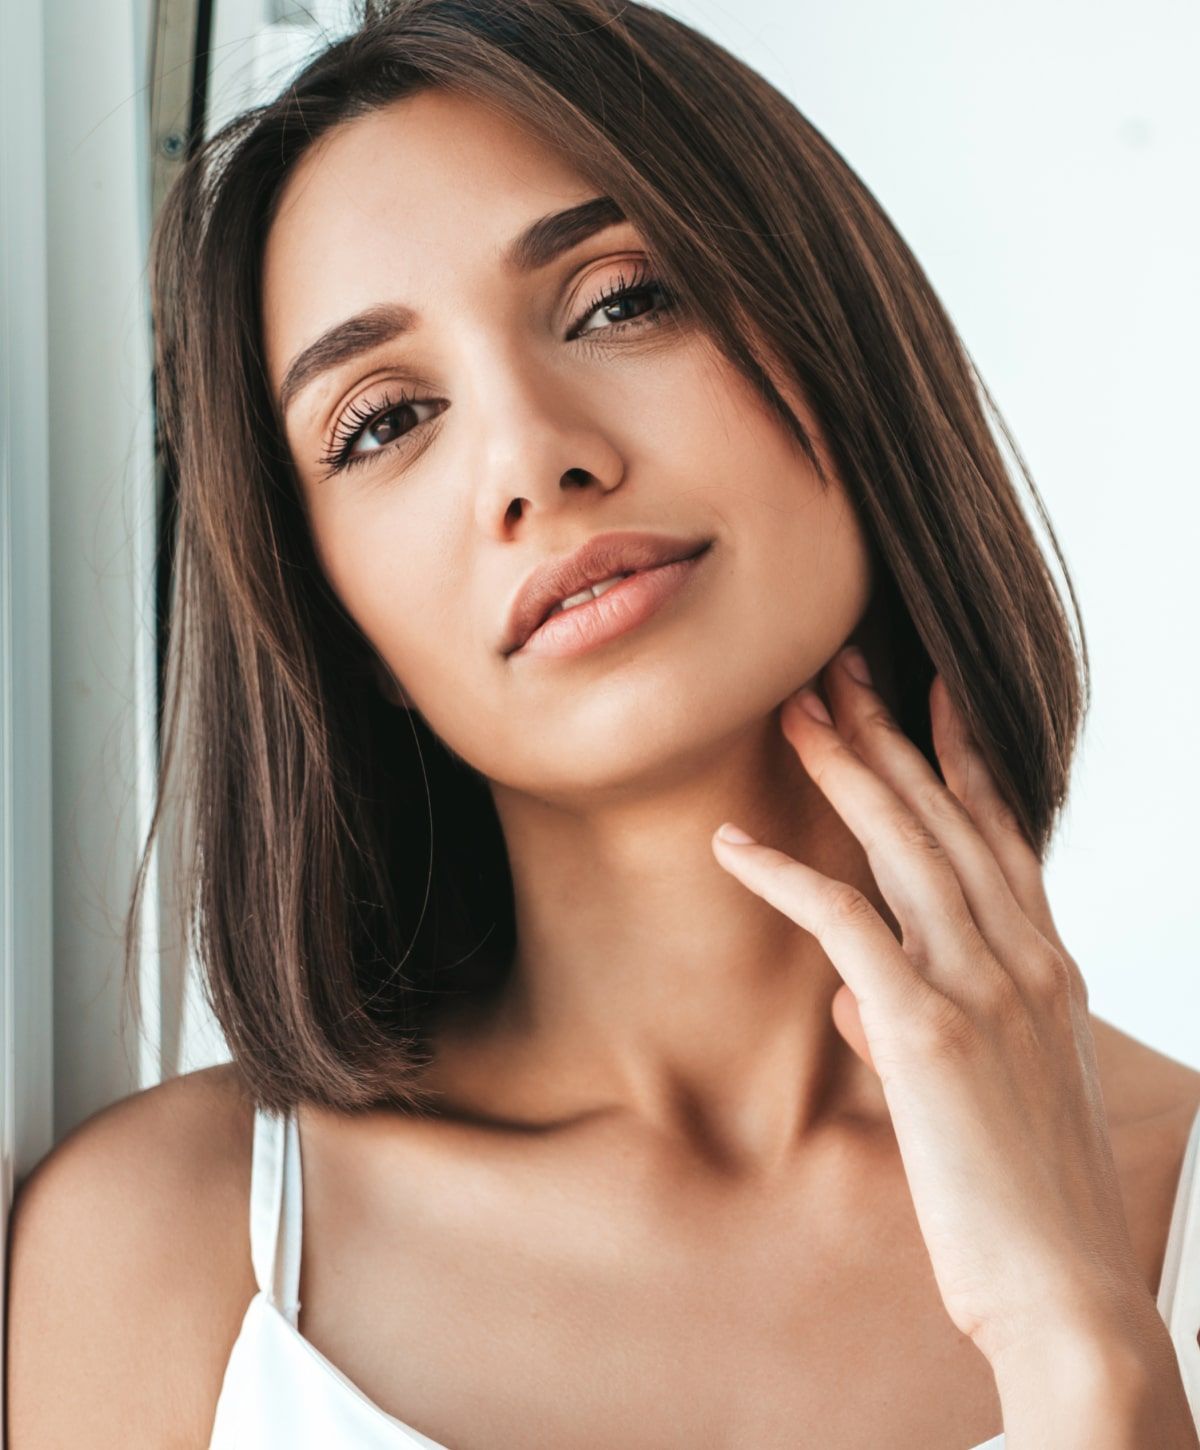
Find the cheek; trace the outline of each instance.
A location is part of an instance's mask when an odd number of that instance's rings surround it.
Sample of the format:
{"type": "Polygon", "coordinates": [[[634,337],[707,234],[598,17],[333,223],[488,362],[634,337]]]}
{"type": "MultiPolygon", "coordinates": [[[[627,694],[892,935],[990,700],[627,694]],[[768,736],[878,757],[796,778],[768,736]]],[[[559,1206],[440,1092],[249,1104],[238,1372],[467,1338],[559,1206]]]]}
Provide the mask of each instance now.
{"type": "Polygon", "coordinates": [[[726,654],[740,660],[738,688],[751,710],[768,710],[801,684],[813,678],[835,654],[866,613],[871,595],[870,557],[858,532],[837,526],[829,513],[813,510],[807,529],[777,529],[761,541],[756,564],[741,571],[738,581],[739,600],[732,611],[737,621],[726,654]]]}
{"type": "Polygon", "coordinates": [[[737,463],[716,501],[739,555],[735,576],[743,608],[738,612],[747,631],[771,652],[775,641],[785,649],[799,650],[805,663],[833,639],[832,651],[865,610],[871,591],[871,552],[866,532],[825,450],[815,422],[803,407],[796,407],[823,460],[827,479],[823,482],[794,439],[751,400],[747,402],[738,439],[737,463]]]}
{"type": "Polygon", "coordinates": [[[780,596],[803,617],[798,622],[802,635],[821,645],[828,630],[839,636],[849,632],[865,610],[871,591],[871,561],[868,540],[841,487],[833,483],[823,488],[816,479],[806,478],[794,489],[794,497],[805,500],[800,508],[794,507],[785,525],[778,526],[769,536],[769,546],[776,558],[770,575],[778,581],[780,596]]]}
{"type": "Polygon", "coordinates": [[[437,552],[428,546],[413,547],[413,521],[398,518],[396,508],[349,507],[309,518],[318,561],[335,594],[372,647],[400,678],[406,681],[418,652],[430,637],[453,628],[453,614],[444,596],[447,575],[437,561],[437,552]]]}
{"type": "Polygon", "coordinates": [[[449,521],[430,518],[414,519],[415,506],[408,505],[402,520],[379,510],[367,520],[344,513],[336,522],[326,518],[320,528],[320,556],[332,587],[369,644],[400,683],[414,708],[434,733],[470,761],[486,760],[500,705],[499,666],[489,671],[487,645],[461,582],[470,573],[461,533],[454,537],[449,521]]]}

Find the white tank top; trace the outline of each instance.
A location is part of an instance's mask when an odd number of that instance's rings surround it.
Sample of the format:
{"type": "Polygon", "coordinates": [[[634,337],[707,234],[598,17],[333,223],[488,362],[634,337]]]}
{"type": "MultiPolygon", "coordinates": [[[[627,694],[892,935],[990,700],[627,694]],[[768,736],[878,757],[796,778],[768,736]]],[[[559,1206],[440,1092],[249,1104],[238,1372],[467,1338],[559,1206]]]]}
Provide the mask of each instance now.
{"type": "MultiPolygon", "coordinates": [[[[347,1445],[369,1450],[449,1449],[382,1410],[298,1331],[302,1214],[299,1134],[295,1114],[278,1115],[259,1109],[255,1116],[250,1204],[251,1255],[258,1288],[248,1307],[226,1368],[209,1450],[328,1450],[347,1445]]],[[[1200,1427],[1200,1249],[1200,1111],[1191,1129],[1175,1196],[1157,1305],[1174,1343],[1193,1416],[1200,1427]]],[[[969,1450],[1004,1450],[1005,1436],[1001,1434],[969,1450]]]]}

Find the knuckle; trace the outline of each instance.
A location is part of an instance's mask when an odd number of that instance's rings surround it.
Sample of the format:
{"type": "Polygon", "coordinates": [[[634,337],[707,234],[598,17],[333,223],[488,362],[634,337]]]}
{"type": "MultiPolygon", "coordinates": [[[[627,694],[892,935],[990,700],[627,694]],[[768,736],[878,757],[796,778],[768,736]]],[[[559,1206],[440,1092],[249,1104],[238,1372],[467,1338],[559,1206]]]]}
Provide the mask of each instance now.
{"type": "Polygon", "coordinates": [[[960,800],[947,787],[936,781],[923,786],[917,794],[916,804],[921,814],[935,823],[956,828],[968,827],[974,830],[974,821],[970,813],[960,800]]]}
{"type": "Polygon", "coordinates": [[[1027,1004],[1016,982],[1007,970],[997,964],[988,969],[980,972],[972,984],[972,1000],[981,1016],[994,1028],[1006,1028],[1027,1015],[1027,1004]]]}
{"type": "Polygon", "coordinates": [[[875,909],[863,893],[844,882],[835,882],[827,889],[825,903],[825,917],[830,925],[844,927],[859,927],[875,916],[875,909]]]}
{"type": "Polygon", "coordinates": [[[848,743],[856,747],[860,741],[881,733],[902,734],[897,723],[886,709],[880,706],[874,706],[866,709],[857,717],[846,735],[848,743]]]}
{"type": "Polygon", "coordinates": [[[946,853],[940,842],[930,829],[920,820],[906,812],[899,815],[895,822],[894,829],[902,845],[918,852],[933,860],[948,860],[946,853]]]}
{"type": "Polygon", "coordinates": [[[971,1054],[978,1046],[981,1036],[978,1026],[958,1003],[940,992],[932,991],[923,1000],[922,1009],[911,1022],[909,1032],[910,1043],[922,1056],[935,1059],[960,1058],[971,1054]]]}
{"type": "Polygon", "coordinates": [[[787,857],[783,852],[773,850],[758,863],[760,870],[766,875],[784,881],[794,873],[795,862],[787,857]]]}
{"type": "Polygon", "coordinates": [[[1083,982],[1077,971],[1073,970],[1066,957],[1049,944],[1045,944],[1031,951],[1026,970],[1030,988],[1039,1000],[1053,1005],[1060,1004],[1065,1005],[1078,1000],[1078,988],[1083,982]]]}

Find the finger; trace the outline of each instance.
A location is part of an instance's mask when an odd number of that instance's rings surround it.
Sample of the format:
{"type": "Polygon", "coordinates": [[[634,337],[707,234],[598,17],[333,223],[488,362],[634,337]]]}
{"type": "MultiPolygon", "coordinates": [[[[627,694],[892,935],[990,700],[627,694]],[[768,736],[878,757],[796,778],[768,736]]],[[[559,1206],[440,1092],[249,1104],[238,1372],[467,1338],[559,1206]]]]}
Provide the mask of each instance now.
{"type": "Polygon", "coordinates": [[[1066,953],[1054,923],[1045,887],[1043,865],[1010,806],[1004,800],[959,711],[954,704],[942,675],[936,674],[930,689],[930,714],[934,745],[949,790],[962,803],[990,848],[1022,910],[1044,936],[1066,953]]]}
{"type": "Polygon", "coordinates": [[[934,835],[839,734],[827,712],[825,722],[812,717],[805,708],[804,698],[819,699],[813,690],[802,690],[783,703],[781,725],[805,769],[864,847],[875,880],[901,927],[904,949],[919,965],[936,989],[963,1003],[978,991],[993,988],[995,976],[1006,976],[978,929],[946,851],[934,835]]]}
{"type": "Polygon", "coordinates": [[[1019,978],[1025,964],[1046,941],[1019,903],[991,848],[965,807],[940,779],[924,755],[902,729],[879,694],[870,684],[866,663],[859,650],[842,650],[826,672],[826,687],[839,733],[931,832],[946,851],[975,922],[1000,964],[1019,978]]]}
{"type": "Polygon", "coordinates": [[[844,982],[836,991],[831,1002],[831,1017],[838,1032],[867,1067],[878,1074],[855,997],[844,982]]]}
{"type": "Polygon", "coordinates": [[[728,841],[718,829],[711,839],[717,863],[759,896],[816,937],[832,963],[854,995],[861,1015],[876,1021],[903,1021],[925,1011],[937,1011],[939,995],[923,977],[869,900],[849,884],[835,880],[773,848],[747,838],[745,842],[728,841]]]}

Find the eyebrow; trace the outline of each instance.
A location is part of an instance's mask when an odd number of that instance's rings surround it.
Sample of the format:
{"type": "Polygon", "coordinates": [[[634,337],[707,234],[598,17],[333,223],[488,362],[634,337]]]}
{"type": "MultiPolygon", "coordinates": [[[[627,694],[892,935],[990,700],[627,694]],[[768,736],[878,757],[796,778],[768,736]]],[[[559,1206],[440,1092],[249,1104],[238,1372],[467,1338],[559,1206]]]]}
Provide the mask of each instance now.
{"type": "MultiPolygon", "coordinates": [[[[297,354],[285,372],[279,395],[280,413],[284,416],[298,395],[323,374],[415,328],[419,316],[414,310],[398,303],[378,303],[330,327],[297,354]]],[[[566,209],[543,216],[528,226],[510,243],[502,257],[502,267],[511,272],[528,273],[541,268],[596,233],[627,220],[624,213],[612,197],[596,196],[566,209]]]]}

